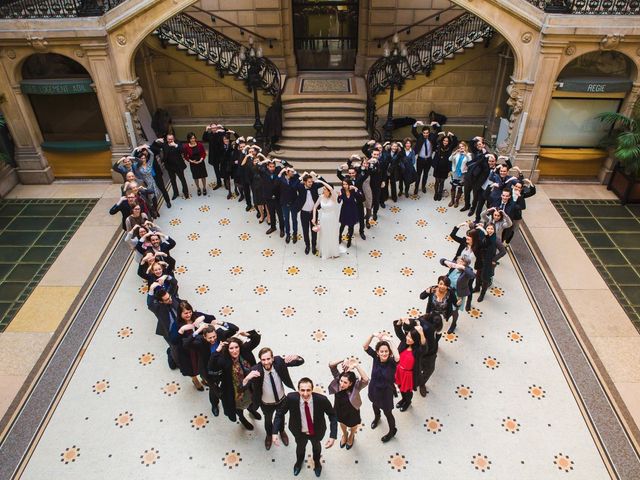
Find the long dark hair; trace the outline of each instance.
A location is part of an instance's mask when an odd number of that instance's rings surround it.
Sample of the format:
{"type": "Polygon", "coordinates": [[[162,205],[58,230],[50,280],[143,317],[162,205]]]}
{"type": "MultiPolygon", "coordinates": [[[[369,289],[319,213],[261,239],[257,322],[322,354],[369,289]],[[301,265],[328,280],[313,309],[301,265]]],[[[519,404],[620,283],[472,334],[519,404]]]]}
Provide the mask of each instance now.
{"type": "MultiPolygon", "coordinates": [[[[411,346],[415,345],[417,347],[420,345],[421,341],[420,335],[417,330],[413,328],[406,334],[413,340],[413,344],[411,346]]],[[[408,344],[407,347],[409,346],[408,344]]]]}
{"type": "MultiPolygon", "coordinates": [[[[182,318],[182,313],[185,311],[189,311],[194,312],[193,308],[188,301],[184,300],[179,301],[178,310],[178,321],[179,323],[184,324],[185,322],[182,318]]],[[[192,318],[193,320],[193,315],[192,318]]]]}
{"type": "Polygon", "coordinates": [[[348,390],[352,390],[354,386],[357,379],[356,374],[352,371],[347,371],[341,373],[339,378],[345,377],[350,382],[350,386],[348,390]]]}

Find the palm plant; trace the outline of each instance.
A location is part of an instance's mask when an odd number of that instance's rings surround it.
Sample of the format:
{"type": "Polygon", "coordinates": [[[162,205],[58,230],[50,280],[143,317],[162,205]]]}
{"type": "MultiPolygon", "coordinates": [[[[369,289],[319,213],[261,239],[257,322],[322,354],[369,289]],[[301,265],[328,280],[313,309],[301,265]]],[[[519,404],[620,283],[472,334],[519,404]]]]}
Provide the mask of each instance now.
{"type": "Polygon", "coordinates": [[[613,138],[614,152],[614,156],[620,163],[626,174],[634,178],[640,178],[640,104],[636,104],[631,115],[627,116],[616,112],[606,112],[598,115],[598,119],[615,127],[608,138],[613,138]]]}

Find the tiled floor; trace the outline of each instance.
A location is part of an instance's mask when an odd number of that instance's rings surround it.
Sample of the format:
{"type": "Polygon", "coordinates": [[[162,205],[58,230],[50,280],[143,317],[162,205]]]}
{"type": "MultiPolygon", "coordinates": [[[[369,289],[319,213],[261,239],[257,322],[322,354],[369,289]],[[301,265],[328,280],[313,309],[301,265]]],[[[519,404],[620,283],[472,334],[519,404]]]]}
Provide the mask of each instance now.
{"type": "MultiPolygon", "coordinates": [[[[276,236],[267,237],[253,215],[218,191],[203,199],[181,200],[159,222],[178,242],[175,253],[181,295],[197,308],[263,333],[262,345],[272,346],[277,353],[301,353],[307,363],[293,371],[294,381],[303,375],[312,377],[323,392],[329,383],[327,361],[352,355],[359,357],[368,371],[372,362],[362,353],[362,340],[373,330],[391,330],[391,320],[424,310],[417,294],[444,272],[437,259],[452,256],[456,246],[447,238],[451,227],[467,217],[427,198],[405,200],[381,212],[378,225],[369,230],[367,242],[357,239],[346,257],[327,262],[303,254],[304,243],[287,245],[276,236]]],[[[509,258],[502,260],[491,294],[468,315],[463,313],[457,333],[444,338],[427,399],[418,396],[409,412],[397,413],[399,436],[386,445],[379,441],[387,425],[370,431],[372,415],[368,399],[362,407],[363,425],[352,450],[325,449],[323,478],[395,478],[429,473],[434,478],[466,479],[479,474],[489,478],[562,478],[609,479],[607,469],[562,370],[509,258]]],[[[145,290],[131,263],[23,471],[23,478],[100,478],[107,475],[128,478],[177,478],[187,474],[193,479],[225,476],[289,478],[294,458],[293,445],[264,452],[262,423],[251,434],[225,418],[211,416],[206,394],[195,391],[189,380],[166,368],[163,340],[153,334],[155,320],[145,307],[145,290]]],[[[309,469],[301,475],[310,478],[309,469]]]]}
{"type": "Polygon", "coordinates": [[[96,203],[97,199],[14,199],[0,201],[0,332],[4,331],[34,289],[77,229],[96,203]]]}
{"type": "Polygon", "coordinates": [[[590,200],[553,200],[553,203],[585,251],[636,327],[640,332],[640,206],[636,205],[621,206],[618,201],[590,200]]]}

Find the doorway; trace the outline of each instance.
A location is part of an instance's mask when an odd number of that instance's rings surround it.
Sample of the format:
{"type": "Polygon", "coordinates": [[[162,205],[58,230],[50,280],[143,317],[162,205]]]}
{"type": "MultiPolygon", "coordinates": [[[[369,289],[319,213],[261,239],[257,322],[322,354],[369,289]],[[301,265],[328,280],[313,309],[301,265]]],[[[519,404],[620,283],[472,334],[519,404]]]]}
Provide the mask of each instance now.
{"type": "Polygon", "coordinates": [[[358,0],[322,0],[318,1],[300,0],[293,0],[293,20],[294,42],[297,67],[299,71],[319,70],[350,71],[354,69],[356,60],[358,36],[358,0]]]}

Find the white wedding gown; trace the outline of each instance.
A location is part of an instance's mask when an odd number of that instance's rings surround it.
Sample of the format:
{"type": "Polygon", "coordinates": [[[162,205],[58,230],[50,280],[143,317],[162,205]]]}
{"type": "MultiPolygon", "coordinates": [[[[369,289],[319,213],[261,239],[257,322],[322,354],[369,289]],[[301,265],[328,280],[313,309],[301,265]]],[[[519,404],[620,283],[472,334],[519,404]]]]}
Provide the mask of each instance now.
{"type": "Polygon", "coordinates": [[[337,196],[333,190],[332,195],[328,198],[321,194],[317,201],[316,206],[320,206],[317,219],[320,227],[318,234],[318,247],[320,251],[322,259],[334,258],[340,256],[341,250],[338,242],[339,228],[339,221],[340,207],[337,201],[337,196]]]}

